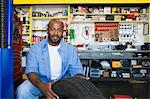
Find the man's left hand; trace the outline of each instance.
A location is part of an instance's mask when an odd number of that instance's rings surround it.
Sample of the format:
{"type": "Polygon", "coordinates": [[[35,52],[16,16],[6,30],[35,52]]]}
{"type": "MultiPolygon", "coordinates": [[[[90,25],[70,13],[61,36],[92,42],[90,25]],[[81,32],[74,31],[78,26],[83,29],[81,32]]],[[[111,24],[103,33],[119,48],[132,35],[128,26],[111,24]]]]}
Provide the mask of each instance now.
{"type": "Polygon", "coordinates": [[[77,74],[73,77],[77,77],[87,80],[91,79],[89,78],[91,77],[86,77],[80,74],[77,74]]]}

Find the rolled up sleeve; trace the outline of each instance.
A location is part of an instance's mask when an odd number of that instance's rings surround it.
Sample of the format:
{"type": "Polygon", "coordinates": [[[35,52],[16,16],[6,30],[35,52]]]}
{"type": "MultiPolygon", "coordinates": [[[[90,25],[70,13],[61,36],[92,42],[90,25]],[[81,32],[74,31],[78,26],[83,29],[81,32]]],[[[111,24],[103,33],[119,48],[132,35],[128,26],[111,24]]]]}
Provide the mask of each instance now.
{"type": "Polygon", "coordinates": [[[25,74],[27,74],[31,72],[37,72],[38,74],[38,63],[36,57],[36,48],[35,47],[31,47],[27,57],[27,65],[25,70],[25,74]]]}

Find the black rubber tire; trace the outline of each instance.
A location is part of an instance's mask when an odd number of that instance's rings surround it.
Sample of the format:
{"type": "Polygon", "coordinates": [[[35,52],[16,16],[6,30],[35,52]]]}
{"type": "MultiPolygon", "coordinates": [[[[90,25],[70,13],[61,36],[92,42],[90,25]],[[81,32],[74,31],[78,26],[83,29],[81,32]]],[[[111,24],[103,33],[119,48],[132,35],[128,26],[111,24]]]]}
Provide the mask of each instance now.
{"type": "Polygon", "coordinates": [[[105,99],[103,95],[97,87],[91,82],[87,80],[77,77],[70,77],[72,78],[67,78],[56,82],[56,83],[53,84],[52,88],[55,93],[59,96],[59,99],[105,99]]]}

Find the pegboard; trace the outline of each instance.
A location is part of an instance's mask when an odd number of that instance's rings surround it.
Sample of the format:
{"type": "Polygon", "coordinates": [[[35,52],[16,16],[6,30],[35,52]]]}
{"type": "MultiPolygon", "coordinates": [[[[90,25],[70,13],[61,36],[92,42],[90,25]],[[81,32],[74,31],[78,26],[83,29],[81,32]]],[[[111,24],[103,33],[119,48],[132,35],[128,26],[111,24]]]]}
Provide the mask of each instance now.
{"type": "Polygon", "coordinates": [[[71,30],[74,31],[73,35],[74,33],[74,37],[75,38],[71,39],[71,43],[74,45],[80,45],[89,44],[93,43],[93,39],[94,29],[94,23],[74,23],[76,24],[71,24],[70,27],[71,30]]]}
{"type": "Polygon", "coordinates": [[[95,24],[95,28],[94,41],[97,42],[108,42],[115,41],[119,41],[119,35],[118,37],[119,31],[118,32],[119,28],[119,23],[95,23],[94,26],[95,24]]]}

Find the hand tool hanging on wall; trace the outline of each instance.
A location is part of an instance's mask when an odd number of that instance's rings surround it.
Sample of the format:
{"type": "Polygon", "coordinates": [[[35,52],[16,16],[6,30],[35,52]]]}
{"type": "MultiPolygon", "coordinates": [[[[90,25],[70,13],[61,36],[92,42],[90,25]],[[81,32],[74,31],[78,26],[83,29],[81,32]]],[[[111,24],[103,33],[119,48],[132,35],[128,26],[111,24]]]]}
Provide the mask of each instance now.
{"type": "Polygon", "coordinates": [[[70,40],[74,39],[75,37],[75,33],[74,29],[70,29],[70,40]]]}
{"type": "Polygon", "coordinates": [[[92,29],[92,27],[90,26],[86,26],[82,28],[84,29],[83,30],[82,35],[84,39],[88,40],[89,38],[90,33],[92,29]]]}

